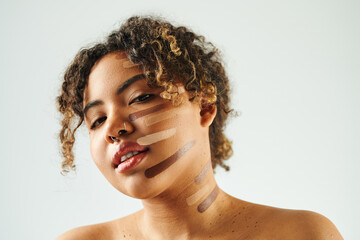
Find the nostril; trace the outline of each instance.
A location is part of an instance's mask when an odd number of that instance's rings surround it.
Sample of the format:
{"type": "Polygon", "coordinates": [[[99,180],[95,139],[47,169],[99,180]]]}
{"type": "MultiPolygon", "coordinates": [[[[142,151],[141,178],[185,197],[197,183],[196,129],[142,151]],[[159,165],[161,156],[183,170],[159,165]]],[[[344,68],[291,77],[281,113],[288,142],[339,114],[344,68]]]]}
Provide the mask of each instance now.
{"type": "Polygon", "coordinates": [[[109,139],[114,142],[118,142],[119,140],[117,137],[109,136],[109,139]]]}
{"type": "Polygon", "coordinates": [[[121,135],[127,132],[127,130],[123,129],[119,131],[118,134],[121,135]]]}

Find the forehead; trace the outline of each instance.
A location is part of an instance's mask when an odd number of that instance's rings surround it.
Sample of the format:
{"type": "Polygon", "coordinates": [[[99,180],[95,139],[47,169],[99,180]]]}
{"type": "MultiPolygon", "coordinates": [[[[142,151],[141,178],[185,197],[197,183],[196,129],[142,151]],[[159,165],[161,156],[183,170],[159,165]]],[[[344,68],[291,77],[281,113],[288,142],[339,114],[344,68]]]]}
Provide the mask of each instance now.
{"type": "Polygon", "coordinates": [[[87,85],[84,92],[84,102],[86,102],[101,95],[106,94],[111,94],[111,91],[116,91],[117,87],[122,83],[134,76],[142,73],[140,66],[134,64],[129,60],[124,52],[114,52],[106,55],[96,62],[92,68],[89,76],[87,85]]]}

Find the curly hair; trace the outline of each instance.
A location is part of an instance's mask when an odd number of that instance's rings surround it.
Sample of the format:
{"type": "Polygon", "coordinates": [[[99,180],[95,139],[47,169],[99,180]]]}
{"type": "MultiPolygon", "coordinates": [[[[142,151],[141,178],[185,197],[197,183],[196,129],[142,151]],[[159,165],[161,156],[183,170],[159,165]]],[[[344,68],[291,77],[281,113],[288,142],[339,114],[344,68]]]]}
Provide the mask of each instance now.
{"type": "Polygon", "coordinates": [[[229,171],[228,166],[223,163],[232,155],[232,147],[231,143],[224,134],[224,129],[228,115],[233,110],[229,109],[230,94],[228,78],[222,65],[219,52],[210,42],[206,42],[203,36],[197,35],[184,26],[176,27],[164,20],[152,17],[140,17],[136,16],[128,19],[119,29],[114,31],[102,42],[98,43],[91,47],[79,51],[65,72],[60,95],[57,98],[58,108],[63,116],[62,123],[62,128],[59,134],[62,148],[62,154],[64,158],[62,164],[62,173],[66,173],[70,170],[75,170],[74,157],[72,150],[75,140],[74,134],[84,121],[83,104],[83,96],[90,72],[95,63],[107,54],[117,51],[125,52],[130,61],[142,67],[149,86],[160,87],[165,90],[159,95],[165,99],[169,99],[175,104],[180,104],[175,81],[180,81],[191,96],[190,101],[197,101],[203,109],[216,104],[217,108],[217,113],[209,130],[212,164],[213,168],[219,165],[229,171]]]}

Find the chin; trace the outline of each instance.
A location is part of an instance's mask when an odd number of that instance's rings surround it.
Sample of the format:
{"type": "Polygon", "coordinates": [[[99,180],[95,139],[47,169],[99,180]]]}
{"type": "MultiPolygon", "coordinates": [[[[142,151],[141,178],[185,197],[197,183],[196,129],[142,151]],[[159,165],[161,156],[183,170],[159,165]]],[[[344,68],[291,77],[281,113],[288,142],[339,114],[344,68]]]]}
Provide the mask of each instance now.
{"type": "Polygon", "coordinates": [[[157,193],[145,192],[131,192],[130,194],[126,194],[129,196],[133,198],[140,199],[140,200],[149,199],[156,197],[158,195],[157,193]]]}
{"type": "Polygon", "coordinates": [[[133,188],[131,189],[127,189],[127,191],[123,191],[120,189],[118,189],[119,191],[128,196],[134,198],[142,200],[146,199],[150,199],[155,197],[159,195],[162,192],[160,191],[156,191],[153,189],[147,189],[133,188]]]}
{"type": "Polygon", "coordinates": [[[132,179],[127,178],[124,182],[112,184],[118,191],[130,197],[138,199],[148,199],[153,198],[159,195],[162,191],[161,187],[164,187],[162,186],[157,186],[157,184],[146,178],[147,182],[142,181],[138,181],[138,179],[132,179]]]}

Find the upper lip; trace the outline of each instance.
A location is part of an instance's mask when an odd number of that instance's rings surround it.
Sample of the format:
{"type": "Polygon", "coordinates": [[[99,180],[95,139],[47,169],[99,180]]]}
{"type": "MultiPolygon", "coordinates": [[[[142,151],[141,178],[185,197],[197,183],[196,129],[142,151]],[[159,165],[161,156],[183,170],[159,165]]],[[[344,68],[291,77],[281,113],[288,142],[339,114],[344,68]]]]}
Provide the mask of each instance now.
{"type": "Polygon", "coordinates": [[[121,157],[129,152],[131,152],[135,151],[140,152],[148,150],[148,148],[144,146],[142,146],[135,142],[122,142],[121,144],[116,147],[118,148],[116,148],[112,158],[112,163],[116,166],[120,164],[121,162],[121,157]]]}

